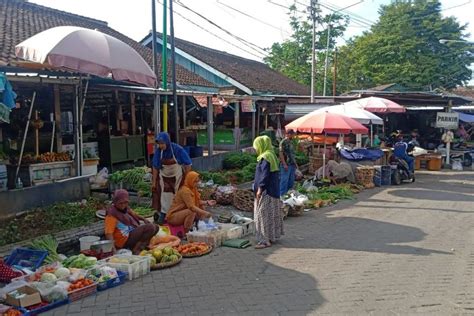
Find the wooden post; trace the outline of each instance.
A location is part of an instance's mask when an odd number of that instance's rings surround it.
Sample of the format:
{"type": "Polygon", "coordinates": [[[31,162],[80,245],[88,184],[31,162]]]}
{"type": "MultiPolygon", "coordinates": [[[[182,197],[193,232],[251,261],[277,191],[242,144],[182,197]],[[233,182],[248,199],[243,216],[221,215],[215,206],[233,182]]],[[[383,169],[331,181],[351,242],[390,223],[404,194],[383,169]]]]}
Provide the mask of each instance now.
{"type": "Polygon", "coordinates": [[[234,131],[235,149],[238,150],[240,149],[240,113],[241,101],[237,101],[239,102],[236,102],[234,107],[235,111],[234,112],[234,131]]]}
{"type": "Polygon", "coordinates": [[[256,124],[256,114],[257,108],[256,110],[256,105],[255,103],[255,107],[252,112],[252,143],[253,141],[256,137],[256,130],[255,132],[256,124]]]}
{"type": "Polygon", "coordinates": [[[136,127],[136,108],[135,99],[135,95],[134,93],[130,93],[130,105],[131,119],[131,123],[132,135],[135,135],[136,133],[137,128],[136,127]]]}
{"type": "MultiPolygon", "coordinates": [[[[39,128],[35,127],[35,154],[37,158],[39,155],[39,128]]],[[[38,121],[39,118],[38,111],[35,111],[35,121],[38,121]]]]}
{"type": "Polygon", "coordinates": [[[60,98],[60,92],[59,85],[55,83],[53,87],[54,91],[54,113],[56,136],[56,151],[61,153],[62,147],[61,124],[61,119],[60,98]]]}
{"type": "Polygon", "coordinates": [[[183,95],[182,98],[182,111],[183,121],[182,123],[183,129],[186,129],[186,119],[187,121],[186,114],[187,116],[186,110],[187,112],[186,103],[186,95],[183,95]]]}
{"type": "Polygon", "coordinates": [[[334,64],[333,81],[333,96],[336,96],[337,78],[337,48],[336,46],[334,53],[334,64]]]}
{"type": "Polygon", "coordinates": [[[208,128],[207,126],[208,132],[208,156],[212,156],[213,155],[214,137],[214,132],[213,123],[214,125],[213,118],[213,110],[212,97],[208,97],[207,100],[207,122],[208,128]]]}
{"type": "Polygon", "coordinates": [[[121,121],[123,120],[123,116],[122,105],[120,104],[119,93],[117,89],[115,92],[116,111],[116,128],[118,132],[121,131],[121,121]]]}
{"type": "Polygon", "coordinates": [[[257,116],[256,121],[257,119],[257,127],[256,134],[257,136],[260,135],[260,115],[261,117],[260,112],[261,112],[260,108],[257,103],[256,106],[257,116]]]}

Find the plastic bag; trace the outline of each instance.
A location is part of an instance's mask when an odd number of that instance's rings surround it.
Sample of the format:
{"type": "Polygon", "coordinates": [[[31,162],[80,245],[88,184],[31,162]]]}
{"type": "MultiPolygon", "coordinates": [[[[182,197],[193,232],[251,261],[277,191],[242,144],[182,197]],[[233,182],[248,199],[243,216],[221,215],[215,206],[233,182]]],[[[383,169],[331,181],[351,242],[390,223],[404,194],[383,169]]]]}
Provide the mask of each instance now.
{"type": "Polygon", "coordinates": [[[295,172],[295,180],[299,181],[299,180],[303,179],[304,176],[302,172],[298,169],[296,169],[295,172]]]}
{"type": "Polygon", "coordinates": [[[46,295],[41,295],[44,301],[51,303],[64,300],[68,298],[68,290],[62,286],[60,285],[54,285],[49,291],[46,295]]]}
{"type": "Polygon", "coordinates": [[[463,168],[461,160],[453,160],[452,163],[452,170],[461,171],[463,170],[463,168]]]}
{"type": "Polygon", "coordinates": [[[122,255],[129,256],[133,255],[132,251],[131,251],[127,249],[122,249],[118,250],[116,254],[118,255],[122,255]]]}
{"type": "Polygon", "coordinates": [[[85,277],[87,275],[87,271],[82,269],[70,268],[69,269],[71,273],[69,277],[68,276],[68,281],[73,282],[74,282],[85,277]]]}
{"type": "Polygon", "coordinates": [[[90,179],[90,183],[95,185],[96,186],[101,187],[105,187],[107,184],[109,175],[108,170],[108,169],[104,167],[96,175],[91,177],[90,179]]]}
{"type": "Polygon", "coordinates": [[[1,299],[5,299],[6,298],[6,294],[11,292],[21,287],[28,285],[28,283],[24,280],[20,280],[16,281],[13,281],[2,288],[0,288],[0,297],[1,299]]]}

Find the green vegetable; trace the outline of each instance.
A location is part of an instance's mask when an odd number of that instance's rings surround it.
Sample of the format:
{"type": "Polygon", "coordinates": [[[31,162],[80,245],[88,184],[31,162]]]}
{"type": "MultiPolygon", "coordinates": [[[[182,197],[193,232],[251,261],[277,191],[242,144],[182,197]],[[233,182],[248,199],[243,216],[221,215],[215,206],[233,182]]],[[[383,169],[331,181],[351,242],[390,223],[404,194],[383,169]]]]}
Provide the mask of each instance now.
{"type": "Polygon", "coordinates": [[[256,156],[248,153],[228,153],[224,158],[223,163],[223,167],[225,170],[240,169],[241,169],[248,165],[248,164],[256,162],[256,156]]]}
{"type": "Polygon", "coordinates": [[[41,276],[41,282],[51,283],[55,283],[57,281],[57,277],[52,273],[43,273],[41,276]]]}
{"type": "Polygon", "coordinates": [[[39,250],[43,250],[48,251],[48,255],[44,261],[45,264],[50,264],[54,262],[60,262],[61,260],[57,252],[58,244],[57,240],[52,236],[50,235],[46,235],[48,236],[41,237],[34,240],[30,243],[29,247],[33,249],[39,250]]]}

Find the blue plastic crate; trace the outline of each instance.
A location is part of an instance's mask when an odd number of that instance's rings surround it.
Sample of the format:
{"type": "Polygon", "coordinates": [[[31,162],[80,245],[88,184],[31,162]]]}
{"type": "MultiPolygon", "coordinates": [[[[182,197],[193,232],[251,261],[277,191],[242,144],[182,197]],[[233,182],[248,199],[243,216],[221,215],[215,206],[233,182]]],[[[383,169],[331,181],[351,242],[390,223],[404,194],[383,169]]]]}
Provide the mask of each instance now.
{"type": "Polygon", "coordinates": [[[30,310],[21,307],[17,308],[21,313],[22,311],[23,316],[34,316],[45,312],[60,306],[70,303],[70,301],[67,297],[67,299],[51,303],[51,304],[32,310],[30,310]]]}
{"type": "Polygon", "coordinates": [[[27,268],[34,271],[40,267],[45,259],[48,255],[47,251],[29,249],[27,248],[17,248],[12,251],[12,253],[6,258],[5,263],[10,266],[23,268],[27,268]]]}
{"type": "Polygon", "coordinates": [[[117,270],[118,277],[111,279],[105,282],[99,283],[98,282],[97,289],[99,291],[103,291],[120,285],[124,283],[128,275],[126,272],[118,271],[117,270]]]}
{"type": "Polygon", "coordinates": [[[385,166],[381,166],[381,185],[391,185],[391,176],[392,170],[391,166],[387,165],[385,166]]]}

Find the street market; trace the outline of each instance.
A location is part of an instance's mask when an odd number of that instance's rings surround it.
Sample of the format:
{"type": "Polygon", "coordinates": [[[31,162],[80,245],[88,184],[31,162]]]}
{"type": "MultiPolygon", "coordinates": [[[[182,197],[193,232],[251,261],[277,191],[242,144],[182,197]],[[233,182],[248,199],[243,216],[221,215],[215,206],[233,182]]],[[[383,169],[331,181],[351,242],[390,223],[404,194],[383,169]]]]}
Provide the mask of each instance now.
{"type": "MultiPolygon", "coordinates": [[[[239,256],[253,251],[259,263],[285,258],[289,242],[296,251],[291,266],[305,266],[310,260],[299,247],[314,237],[308,233],[322,227],[321,214],[336,212],[325,218],[328,222],[356,204],[377,202],[380,213],[392,200],[386,195],[401,194],[393,203],[415,203],[419,209],[433,177],[441,187],[451,182],[469,192],[474,154],[474,98],[440,90],[429,91],[383,90],[376,87],[336,94],[335,80],[333,96],[326,96],[326,77],[322,96],[315,96],[308,86],[261,63],[174,37],[172,26],[170,34],[156,32],[156,26],[140,43],[116,31],[103,22],[21,0],[0,3],[0,13],[25,12],[43,22],[0,41],[5,54],[0,54],[0,316],[25,316],[74,310],[78,306],[94,307],[90,300],[111,308],[104,295],[137,286],[156,278],[171,279],[196,272],[201,264],[223,265],[228,258],[234,258],[227,271],[205,271],[219,280],[219,273],[235,273],[239,256]],[[371,195],[384,197],[374,201],[371,195]]],[[[248,280],[239,269],[237,291],[243,291],[248,283],[259,281],[259,272],[248,280]]],[[[178,297],[182,306],[169,306],[168,314],[180,313],[187,296],[178,297]]],[[[338,238],[326,239],[316,232],[325,248],[338,243],[338,238]]],[[[378,240],[373,247],[353,247],[355,251],[377,252],[378,240]]],[[[271,264],[265,264],[260,273],[273,273],[271,264]]],[[[180,286],[169,285],[170,294],[178,291],[180,286]]],[[[348,234],[358,235],[357,229],[347,228],[348,234]]],[[[378,265],[359,271],[362,276],[378,265]]],[[[461,197],[470,202],[473,192],[461,197]]],[[[291,287],[282,293],[291,297],[291,287]]],[[[431,252],[445,255],[443,249],[431,252]]],[[[226,314],[224,308],[214,314],[226,314]]],[[[29,26],[21,21],[20,28],[29,26]]]]}

